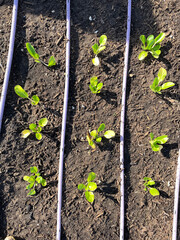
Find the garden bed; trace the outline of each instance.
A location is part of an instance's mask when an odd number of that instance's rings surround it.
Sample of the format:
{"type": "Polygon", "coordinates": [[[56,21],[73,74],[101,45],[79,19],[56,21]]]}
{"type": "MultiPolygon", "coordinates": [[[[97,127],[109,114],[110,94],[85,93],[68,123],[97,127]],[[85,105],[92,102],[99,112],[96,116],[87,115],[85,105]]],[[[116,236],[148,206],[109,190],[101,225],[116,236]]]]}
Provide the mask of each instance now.
{"type": "MultiPolygon", "coordinates": [[[[43,0],[39,1],[20,1],[13,62],[6,103],[1,137],[0,184],[0,240],[4,239],[6,235],[12,235],[20,240],[44,240],[55,239],[56,232],[57,192],[60,138],[63,103],[65,71],[66,20],[66,5],[65,1],[54,0],[50,1],[43,0]],[[47,182],[47,187],[37,189],[37,195],[33,197],[27,197],[26,182],[22,180],[24,175],[28,175],[31,166],[37,166],[47,182]],[[42,132],[43,136],[42,141],[37,141],[33,136],[27,139],[21,139],[20,134],[29,124],[43,117],[47,117],[49,122],[42,132]],[[25,46],[25,42],[30,42],[45,61],[50,55],[54,55],[58,65],[51,70],[40,64],[35,63],[28,54],[25,46]],[[19,99],[13,90],[16,84],[21,85],[30,95],[37,94],[41,102],[36,106],[32,106],[28,101],[19,99]]],[[[126,29],[127,7],[127,1],[123,0],[103,1],[99,2],[78,0],[71,3],[71,51],[70,84],[64,167],[62,219],[62,239],[84,240],[89,239],[97,240],[114,239],[119,239],[119,229],[120,195],[119,136],[122,83],[126,29]],[[115,139],[98,144],[96,151],[92,151],[86,139],[87,130],[97,129],[101,123],[106,123],[106,128],[116,131],[115,139]],[[98,188],[95,192],[95,200],[92,205],[87,202],[83,195],[77,188],[78,184],[84,182],[91,171],[96,172],[98,188]],[[100,55],[101,67],[92,66],[93,53],[91,47],[102,34],[106,34],[108,38],[106,50],[100,55]],[[104,85],[101,93],[97,95],[91,93],[89,86],[89,81],[92,76],[97,76],[104,85]]],[[[125,239],[171,240],[175,178],[178,153],[179,120],[178,59],[178,1],[143,1],[139,0],[133,2],[132,15],[132,25],[127,100],[127,113],[125,131],[125,199],[126,209],[125,239]],[[139,38],[141,34],[157,36],[161,32],[166,32],[166,37],[162,44],[162,54],[158,60],[150,58],[141,63],[137,58],[140,51],[140,43],[139,38]],[[175,87],[165,91],[164,95],[159,97],[152,92],[149,87],[160,67],[164,67],[168,72],[167,79],[175,83],[175,87]],[[152,152],[149,142],[149,132],[153,132],[155,136],[168,134],[169,140],[160,153],[152,152]],[[143,177],[151,177],[159,183],[160,197],[154,197],[143,191],[143,177]]],[[[12,9],[12,1],[5,0],[0,7],[0,14],[4,16],[0,20],[1,37],[0,42],[1,64],[5,68],[8,49],[12,9]]],[[[2,87],[4,74],[1,70],[0,81],[0,90],[2,87]]]]}

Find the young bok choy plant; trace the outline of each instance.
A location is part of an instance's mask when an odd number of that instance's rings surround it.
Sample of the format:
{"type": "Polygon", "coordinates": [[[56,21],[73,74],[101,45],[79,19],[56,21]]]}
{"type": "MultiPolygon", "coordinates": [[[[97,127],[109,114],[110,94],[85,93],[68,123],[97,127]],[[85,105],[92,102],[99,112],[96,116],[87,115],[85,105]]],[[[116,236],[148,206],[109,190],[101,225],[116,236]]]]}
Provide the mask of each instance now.
{"type": "Polygon", "coordinates": [[[150,54],[155,58],[159,58],[159,56],[161,53],[160,47],[161,48],[160,42],[162,42],[165,37],[165,33],[161,33],[155,38],[154,39],[154,35],[149,35],[146,40],[145,34],[140,36],[141,43],[142,41],[142,46],[140,47],[144,50],[142,51],[141,52],[138,57],[139,60],[144,60],[148,55],[148,53],[152,53],[150,54]]]}
{"type": "Polygon", "coordinates": [[[30,55],[34,58],[35,62],[40,63],[41,63],[47,67],[51,67],[56,65],[56,62],[54,56],[51,56],[49,59],[48,64],[47,64],[41,60],[39,55],[35,50],[33,46],[29,43],[26,43],[26,47],[30,55]]]}
{"type": "Polygon", "coordinates": [[[41,184],[44,188],[47,184],[46,180],[41,177],[40,174],[39,172],[38,174],[38,169],[35,165],[34,167],[32,167],[31,166],[30,171],[32,174],[31,176],[24,176],[23,179],[24,180],[28,182],[30,184],[25,188],[31,191],[27,194],[30,195],[35,195],[36,193],[35,187],[39,184],[41,184]]]}
{"type": "Polygon", "coordinates": [[[94,76],[90,79],[90,83],[89,87],[91,91],[91,92],[95,94],[100,93],[102,86],[103,88],[103,83],[102,82],[98,83],[98,78],[95,76],[94,76]]]}
{"type": "Polygon", "coordinates": [[[160,151],[163,147],[162,144],[166,143],[168,141],[168,137],[167,135],[163,135],[158,137],[154,139],[154,134],[152,133],[150,133],[150,138],[151,140],[149,141],[151,145],[152,150],[156,152],[156,151],[160,151]]]}
{"type": "Polygon", "coordinates": [[[156,196],[160,195],[159,191],[155,188],[151,186],[155,185],[155,181],[154,181],[150,178],[148,177],[144,177],[144,182],[145,180],[144,186],[145,186],[144,190],[147,191],[147,189],[152,196],[156,196]]]}
{"type": "Polygon", "coordinates": [[[102,141],[102,137],[104,136],[106,139],[110,139],[114,137],[115,137],[115,132],[111,130],[107,130],[103,135],[103,136],[100,136],[99,137],[99,133],[103,131],[105,128],[105,124],[103,123],[99,126],[98,130],[94,130],[90,132],[88,132],[87,136],[87,140],[90,146],[94,149],[96,148],[96,146],[94,142],[95,140],[98,143],[102,141]]]}
{"type": "Polygon", "coordinates": [[[96,174],[94,172],[90,172],[87,179],[87,183],[85,184],[79,184],[78,187],[79,190],[83,190],[84,188],[85,192],[85,196],[88,202],[92,203],[94,200],[94,195],[93,190],[94,192],[97,188],[97,184],[94,182],[93,182],[96,177],[96,174]]]}
{"type": "Polygon", "coordinates": [[[161,83],[165,78],[167,74],[167,73],[166,69],[162,68],[160,68],[158,72],[158,75],[154,80],[152,85],[150,85],[150,89],[154,92],[159,94],[163,94],[161,92],[161,90],[167,89],[174,86],[175,84],[172,82],[167,82],[160,86],[159,87],[159,83],[161,83]]]}
{"type": "Polygon", "coordinates": [[[19,96],[19,97],[28,99],[30,100],[32,105],[37,105],[39,102],[39,97],[37,95],[33,95],[32,98],[29,98],[29,96],[27,92],[19,85],[16,85],[14,88],[15,93],[19,96]]]}
{"type": "Polygon", "coordinates": [[[98,54],[106,48],[106,45],[105,47],[107,40],[107,36],[105,35],[101,35],[99,41],[99,46],[96,42],[92,47],[93,51],[95,55],[95,58],[92,59],[92,63],[96,66],[98,66],[100,63],[98,56],[98,54]]]}
{"type": "Polygon", "coordinates": [[[31,133],[35,133],[35,136],[37,140],[41,140],[42,138],[42,134],[40,132],[42,131],[42,127],[46,126],[48,122],[47,118],[43,118],[38,121],[38,125],[37,125],[33,123],[29,125],[29,129],[26,129],[21,132],[22,139],[23,138],[27,138],[31,133]]]}

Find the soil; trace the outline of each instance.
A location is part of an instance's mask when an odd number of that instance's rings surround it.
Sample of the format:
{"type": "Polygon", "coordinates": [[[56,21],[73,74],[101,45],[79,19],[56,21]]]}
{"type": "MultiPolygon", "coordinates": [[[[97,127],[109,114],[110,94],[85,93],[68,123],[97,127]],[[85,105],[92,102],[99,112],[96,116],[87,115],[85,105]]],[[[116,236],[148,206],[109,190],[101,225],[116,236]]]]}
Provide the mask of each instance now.
{"type": "MultiPolygon", "coordinates": [[[[62,0],[38,0],[24,1],[19,1],[17,30],[13,62],[5,109],[1,136],[0,163],[0,240],[4,239],[8,235],[12,235],[18,240],[48,240],[56,238],[57,195],[59,155],[64,92],[65,70],[66,22],[66,2],[62,0]],[[37,166],[41,174],[46,180],[48,184],[45,188],[38,187],[36,196],[27,197],[26,183],[22,177],[28,175],[31,166],[37,166]],[[27,129],[29,124],[38,120],[43,117],[48,117],[48,124],[42,131],[43,137],[42,141],[37,141],[33,135],[26,139],[20,137],[21,130],[27,129]],[[53,54],[57,62],[57,66],[51,69],[34,62],[27,52],[25,42],[30,42],[35,48],[43,60],[47,62],[49,57],[53,54]],[[18,98],[14,91],[14,86],[18,84],[22,86],[30,95],[37,94],[41,102],[36,106],[32,106],[28,100],[18,98]]],[[[90,0],[76,0],[71,2],[71,59],[69,100],[64,164],[62,223],[62,239],[85,240],[119,239],[120,185],[119,138],[121,99],[126,31],[127,1],[123,0],[104,0],[97,2],[90,0]],[[87,131],[97,129],[101,123],[105,123],[107,129],[116,131],[116,137],[110,140],[105,140],[97,145],[96,151],[92,151],[86,140],[87,131]],[[83,193],[77,189],[77,185],[85,182],[90,171],[97,173],[96,181],[98,188],[95,192],[95,200],[93,204],[87,202],[83,193]],[[106,50],[100,54],[101,66],[97,67],[92,65],[93,54],[91,48],[102,34],[106,34],[108,38],[106,50]],[[104,85],[100,94],[95,95],[90,92],[89,81],[92,76],[96,76],[104,85]]],[[[132,21],[128,79],[125,136],[125,211],[125,240],[139,239],[150,240],[171,240],[174,197],[174,192],[179,136],[179,114],[180,102],[178,77],[179,63],[179,24],[178,19],[180,7],[177,1],[135,0],[132,7],[132,21]],[[141,50],[139,38],[141,34],[157,36],[161,32],[166,32],[166,37],[162,44],[162,54],[158,60],[148,56],[147,60],[140,62],[137,57],[141,50]],[[161,95],[154,94],[149,87],[161,66],[166,68],[168,73],[166,79],[175,83],[175,87],[167,90],[161,95]],[[154,132],[155,137],[161,135],[168,135],[169,139],[160,153],[152,152],[149,142],[149,132],[154,132]],[[151,177],[156,181],[156,185],[160,192],[160,197],[152,197],[149,193],[144,191],[143,182],[143,177],[151,177]]],[[[5,0],[0,2],[0,57],[0,91],[2,88],[7,58],[12,14],[12,1],[5,0]]],[[[180,238],[180,224],[177,232],[180,238]]]]}

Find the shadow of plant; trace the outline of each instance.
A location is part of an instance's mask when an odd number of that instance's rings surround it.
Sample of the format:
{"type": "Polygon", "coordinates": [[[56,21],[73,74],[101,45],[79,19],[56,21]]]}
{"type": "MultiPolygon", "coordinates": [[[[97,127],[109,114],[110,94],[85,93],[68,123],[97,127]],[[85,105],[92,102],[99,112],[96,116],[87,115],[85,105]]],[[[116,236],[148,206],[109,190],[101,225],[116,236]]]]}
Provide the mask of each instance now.
{"type": "Polygon", "coordinates": [[[117,106],[117,94],[109,91],[110,90],[102,90],[98,95],[103,99],[109,104],[114,105],[116,108],[117,106]]]}
{"type": "Polygon", "coordinates": [[[174,149],[178,149],[178,143],[173,143],[171,144],[163,144],[163,149],[162,147],[161,153],[162,153],[164,157],[169,158],[170,158],[170,151],[174,149]]]}
{"type": "Polygon", "coordinates": [[[102,182],[99,186],[98,184],[98,189],[96,191],[100,193],[106,197],[112,200],[117,204],[119,204],[116,198],[111,195],[115,195],[118,194],[118,189],[116,185],[115,186],[115,181],[114,181],[110,183],[108,183],[102,182]]]}

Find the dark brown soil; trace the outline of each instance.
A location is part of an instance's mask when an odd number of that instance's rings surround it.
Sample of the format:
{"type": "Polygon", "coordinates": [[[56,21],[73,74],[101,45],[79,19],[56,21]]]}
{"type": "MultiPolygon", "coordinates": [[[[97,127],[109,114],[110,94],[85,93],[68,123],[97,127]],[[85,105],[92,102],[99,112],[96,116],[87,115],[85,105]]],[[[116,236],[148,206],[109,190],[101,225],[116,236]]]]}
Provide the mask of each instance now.
{"type": "MultiPolygon", "coordinates": [[[[0,137],[1,146],[0,175],[0,240],[9,235],[15,236],[17,240],[55,240],[56,230],[57,194],[59,154],[64,91],[66,28],[66,1],[52,0],[29,0],[19,2],[18,20],[14,56],[3,122],[2,133],[0,137]],[[31,166],[37,166],[42,175],[47,181],[47,187],[37,189],[37,195],[33,197],[27,197],[26,182],[22,180],[24,175],[28,175],[31,166]],[[43,117],[47,117],[49,121],[43,132],[43,140],[37,141],[33,136],[27,139],[22,139],[19,132],[28,127],[29,123],[35,122],[43,117]],[[48,61],[49,55],[54,55],[58,64],[54,69],[48,69],[43,65],[35,63],[28,54],[24,45],[30,41],[44,61],[48,61]],[[32,106],[28,101],[19,99],[13,90],[16,84],[22,85],[30,96],[37,94],[40,98],[40,105],[32,106]]],[[[122,83],[126,30],[127,0],[104,0],[97,2],[90,0],[76,0],[71,2],[71,57],[69,101],[64,166],[62,222],[62,239],[75,240],[115,240],[119,239],[120,185],[119,146],[119,136],[122,83]],[[116,131],[116,137],[109,141],[104,141],[98,145],[96,151],[92,152],[86,140],[87,131],[97,129],[102,122],[106,123],[106,128],[116,131]],[[77,188],[77,184],[85,182],[90,171],[96,172],[98,188],[95,192],[95,200],[92,205],[87,202],[83,194],[77,188]],[[91,47],[103,33],[109,38],[106,50],[100,55],[101,67],[93,67],[91,60],[93,56],[91,47]],[[94,96],[89,89],[89,81],[92,76],[96,76],[104,84],[102,92],[94,96]],[[88,20],[91,15],[92,21],[88,20]]],[[[172,225],[175,178],[178,153],[179,129],[179,84],[178,80],[179,58],[178,18],[179,12],[178,1],[133,0],[131,42],[127,97],[127,113],[125,131],[125,173],[126,213],[125,236],[126,240],[144,239],[169,240],[172,234],[172,225]],[[140,43],[139,38],[141,34],[157,36],[161,32],[166,32],[166,37],[162,44],[162,54],[158,60],[153,59],[149,56],[147,61],[140,62],[137,57],[140,51],[140,43]],[[166,79],[177,83],[172,89],[166,90],[162,96],[158,96],[152,92],[149,87],[160,67],[166,67],[168,74],[166,79]],[[153,132],[155,136],[168,134],[169,140],[160,153],[152,152],[149,142],[149,132],[153,132]],[[152,177],[157,183],[157,187],[160,191],[160,197],[153,197],[143,190],[143,177],[152,177]]],[[[12,1],[5,0],[0,6],[0,54],[0,89],[2,89],[5,68],[7,59],[12,11],[12,1]]]]}

